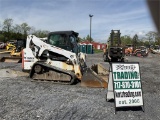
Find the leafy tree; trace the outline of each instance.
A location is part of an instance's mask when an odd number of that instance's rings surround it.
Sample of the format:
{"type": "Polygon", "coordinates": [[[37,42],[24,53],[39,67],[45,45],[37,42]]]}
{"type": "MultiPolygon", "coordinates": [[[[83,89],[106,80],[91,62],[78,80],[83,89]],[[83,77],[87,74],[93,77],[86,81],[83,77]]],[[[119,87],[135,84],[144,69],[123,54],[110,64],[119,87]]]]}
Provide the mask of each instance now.
{"type": "MultiPolygon", "coordinates": [[[[84,39],[90,41],[90,36],[88,34],[87,37],[84,39]]],[[[94,41],[91,37],[91,42],[94,41]]]]}
{"type": "Polygon", "coordinates": [[[83,41],[87,40],[85,39],[87,38],[83,37],[83,41]]]}
{"type": "Polygon", "coordinates": [[[4,41],[5,39],[5,38],[3,34],[0,34],[0,42],[6,42],[4,41]]]}
{"type": "Polygon", "coordinates": [[[132,44],[132,38],[130,36],[126,35],[122,36],[121,37],[121,42],[123,46],[127,45],[128,44],[132,44]]]}
{"type": "Polygon", "coordinates": [[[144,42],[141,40],[138,41],[138,46],[144,46],[144,42]]]}
{"type": "Polygon", "coordinates": [[[138,40],[138,35],[136,33],[133,37],[132,41],[133,45],[133,50],[134,48],[133,52],[135,50],[138,44],[139,38],[138,40]]]}
{"type": "Polygon", "coordinates": [[[150,47],[149,46],[149,41],[144,41],[144,46],[150,47]]]}
{"type": "Polygon", "coordinates": [[[22,33],[19,33],[11,32],[11,39],[15,40],[18,39],[25,39],[22,33]]]}

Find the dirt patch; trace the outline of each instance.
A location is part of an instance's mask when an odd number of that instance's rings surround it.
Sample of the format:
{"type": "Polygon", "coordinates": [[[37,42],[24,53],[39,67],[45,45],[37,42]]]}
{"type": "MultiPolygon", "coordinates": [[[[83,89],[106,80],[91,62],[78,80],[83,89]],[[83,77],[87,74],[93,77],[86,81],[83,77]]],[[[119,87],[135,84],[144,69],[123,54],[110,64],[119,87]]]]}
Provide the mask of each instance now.
{"type": "Polygon", "coordinates": [[[0,69],[0,78],[5,77],[12,77],[10,78],[14,77],[27,76],[28,76],[28,73],[23,72],[10,69],[0,69]]]}

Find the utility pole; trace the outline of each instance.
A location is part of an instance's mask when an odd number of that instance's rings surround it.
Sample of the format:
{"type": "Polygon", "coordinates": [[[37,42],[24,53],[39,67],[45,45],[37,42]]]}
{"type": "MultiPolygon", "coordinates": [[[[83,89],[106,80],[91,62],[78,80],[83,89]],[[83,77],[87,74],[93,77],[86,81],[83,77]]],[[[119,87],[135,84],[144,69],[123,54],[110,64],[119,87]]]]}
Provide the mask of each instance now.
{"type": "Polygon", "coordinates": [[[90,20],[90,43],[91,41],[91,24],[93,15],[89,14],[90,20]]]}

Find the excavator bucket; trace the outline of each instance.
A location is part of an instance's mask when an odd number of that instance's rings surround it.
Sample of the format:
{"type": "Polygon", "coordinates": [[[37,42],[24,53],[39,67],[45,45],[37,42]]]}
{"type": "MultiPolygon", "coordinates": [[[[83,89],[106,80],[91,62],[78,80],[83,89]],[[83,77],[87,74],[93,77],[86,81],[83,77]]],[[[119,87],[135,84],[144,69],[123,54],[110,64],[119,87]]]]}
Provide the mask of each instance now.
{"type": "Polygon", "coordinates": [[[101,64],[95,64],[97,65],[92,65],[91,68],[87,68],[83,74],[83,76],[81,80],[81,86],[89,87],[102,88],[107,88],[108,84],[108,78],[109,74],[108,70],[104,68],[101,64]]]}
{"type": "Polygon", "coordinates": [[[0,62],[8,62],[21,63],[22,61],[22,57],[2,57],[0,60],[0,62]]]}

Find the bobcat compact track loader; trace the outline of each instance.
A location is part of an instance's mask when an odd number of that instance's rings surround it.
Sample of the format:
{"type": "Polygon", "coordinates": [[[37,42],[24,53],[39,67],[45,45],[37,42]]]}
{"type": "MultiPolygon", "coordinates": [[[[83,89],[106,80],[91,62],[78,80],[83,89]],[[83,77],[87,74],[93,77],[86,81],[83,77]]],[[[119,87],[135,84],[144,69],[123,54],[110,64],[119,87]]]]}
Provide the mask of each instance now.
{"type": "MultiPolygon", "coordinates": [[[[97,75],[98,74],[91,69],[92,68],[87,68],[87,66],[85,62],[86,60],[86,55],[80,52],[79,52],[77,40],[78,38],[78,33],[77,33],[73,31],[56,31],[58,32],[53,32],[49,33],[47,40],[45,42],[39,38],[33,35],[29,35],[27,38],[26,48],[24,50],[23,48],[22,57],[22,65],[23,71],[30,71],[29,77],[36,80],[50,80],[56,82],[65,82],[65,84],[73,84],[78,81],[81,81],[81,85],[83,86],[98,87],[107,87],[107,82],[103,79],[97,75]]],[[[104,75],[104,68],[100,68],[98,65],[97,69],[101,70],[104,75]]]]}

